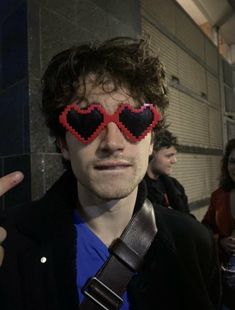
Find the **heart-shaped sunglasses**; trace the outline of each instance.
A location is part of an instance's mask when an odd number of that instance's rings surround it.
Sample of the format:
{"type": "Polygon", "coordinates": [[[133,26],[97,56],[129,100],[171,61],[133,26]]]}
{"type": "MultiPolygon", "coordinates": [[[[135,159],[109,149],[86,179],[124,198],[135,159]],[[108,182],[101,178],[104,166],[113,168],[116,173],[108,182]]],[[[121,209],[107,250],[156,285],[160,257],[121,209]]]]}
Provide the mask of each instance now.
{"type": "Polygon", "coordinates": [[[109,122],[114,122],[125,136],[132,142],[138,142],[144,138],[160,120],[160,114],[154,106],[150,103],[146,103],[138,109],[128,104],[121,104],[117,109],[114,114],[110,115],[106,111],[100,104],[93,104],[82,110],[77,104],[71,104],[65,107],[65,108],[59,117],[59,122],[83,144],[89,144],[95,139],[109,122]]]}

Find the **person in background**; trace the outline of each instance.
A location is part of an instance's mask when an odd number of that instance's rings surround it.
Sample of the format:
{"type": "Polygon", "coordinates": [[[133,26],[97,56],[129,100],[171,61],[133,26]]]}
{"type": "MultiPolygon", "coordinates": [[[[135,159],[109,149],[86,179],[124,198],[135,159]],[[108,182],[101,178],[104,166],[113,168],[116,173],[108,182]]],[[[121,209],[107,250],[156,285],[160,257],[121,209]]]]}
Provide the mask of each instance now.
{"type": "Polygon", "coordinates": [[[185,193],[184,187],[180,183],[179,181],[171,176],[172,171],[172,167],[177,161],[176,155],[178,146],[177,139],[170,131],[166,129],[162,129],[156,133],[156,135],[154,139],[153,152],[150,158],[147,171],[145,178],[147,184],[148,190],[148,198],[153,202],[155,202],[167,207],[170,207],[177,210],[185,213],[189,213],[188,199],[185,193]]]}
{"type": "Polygon", "coordinates": [[[209,207],[202,221],[202,223],[208,227],[213,231],[215,238],[218,242],[220,258],[222,267],[223,283],[224,288],[223,301],[225,305],[229,307],[229,309],[235,309],[235,139],[231,139],[226,146],[224,155],[222,159],[220,182],[219,188],[212,193],[209,207]]]}
{"type": "MultiPolygon", "coordinates": [[[[110,270],[108,281],[104,283],[99,281],[94,277],[111,256],[127,274],[133,274],[133,268],[139,261],[139,253],[120,241],[119,237],[146,202],[147,190],[144,178],[148,164],[148,159],[152,151],[155,132],[161,126],[160,115],[162,119],[168,102],[168,95],[165,83],[165,71],[158,57],[152,53],[146,39],[114,38],[101,43],[94,43],[76,46],[57,54],[48,65],[42,80],[42,106],[47,125],[55,138],[64,158],[68,164],[65,172],[40,200],[6,211],[3,225],[7,233],[7,238],[1,243],[5,253],[0,271],[0,310],[52,310],[70,310],[81,309],[87,301],[92,303],[92,309],[99,309],[98,303],[104,304],[106,309],[137,310],[173,309],[178,310],[217,310],[220,306],[220,283],[215,244],[211,233],[202,225],[190,217],[156,204],[151,207],[151,212],[156,234],[141,262],[141,266],[131,279],[121,295],[110,290],[112,276],[120,277],[117,269],[110,270]],[[111,245],[119,240],[120,253],[115,251],[111,245]],[[110,307],[110,301],[115,303],[116,307],[110,307]]],[[[134,243],[142,239],[151,228],[146,224],[143,235],[136,233],[134,243]]]]}

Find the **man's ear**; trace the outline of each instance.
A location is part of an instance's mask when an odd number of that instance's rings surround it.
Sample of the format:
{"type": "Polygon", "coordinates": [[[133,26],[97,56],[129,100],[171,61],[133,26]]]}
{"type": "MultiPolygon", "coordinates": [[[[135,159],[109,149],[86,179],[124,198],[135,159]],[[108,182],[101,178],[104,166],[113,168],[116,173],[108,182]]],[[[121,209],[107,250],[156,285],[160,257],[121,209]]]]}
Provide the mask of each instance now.
{"type": "Polygon", "coordinates": [[[67,143],[65,138],[58,138],[57,143],[58,146],[61,152],[64,159],[66,160],[70,160],[70,155],[67,143]]]}

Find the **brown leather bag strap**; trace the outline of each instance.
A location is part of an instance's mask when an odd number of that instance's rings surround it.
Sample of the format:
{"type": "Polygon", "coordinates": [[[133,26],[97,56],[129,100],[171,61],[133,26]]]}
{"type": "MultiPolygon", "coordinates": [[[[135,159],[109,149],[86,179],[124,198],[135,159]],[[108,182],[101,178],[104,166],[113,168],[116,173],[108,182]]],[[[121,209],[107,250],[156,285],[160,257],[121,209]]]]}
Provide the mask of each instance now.
{"type": "Polygon", "coordinates": [[[128,284],[135,272],[139,270],[143,262],[143,259],[153,240],[157,232],[154,212],[153,207],[150,201],[146,199],[142,207],[130,221],[120,237],[113,243],[109,249],[111,255],[94,277],[91,278],[83,289],[85,296],[84,300],[78,309],[87,310],[96,310],[100,309],[113,310],[119,309],[123,302],[122,297],[128,284]]]}

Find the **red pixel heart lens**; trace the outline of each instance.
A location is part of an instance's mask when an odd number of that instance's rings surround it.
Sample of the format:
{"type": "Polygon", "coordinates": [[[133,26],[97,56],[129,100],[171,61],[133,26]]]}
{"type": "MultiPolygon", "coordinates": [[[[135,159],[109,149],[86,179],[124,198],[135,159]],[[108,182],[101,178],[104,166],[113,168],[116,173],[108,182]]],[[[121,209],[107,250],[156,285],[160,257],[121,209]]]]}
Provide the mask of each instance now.
{"type": "Polygon", "coordinates": [[[59,122],[83,144],[89,144],[95,139],[109,122],[114,122],[125,136],[132,142],[137,142],[143,139],[156,125],[160,120],[160,115],[156,108],[151,103],[146,103],[138,109],[128,104],[121,104],[117,109],[114,114],[110,115],[106,111],[100,104],[92,104],[86,109],[82,109],[76,104],[71,104],[65,107],[64,111],[59,115],[59,122]]]}

